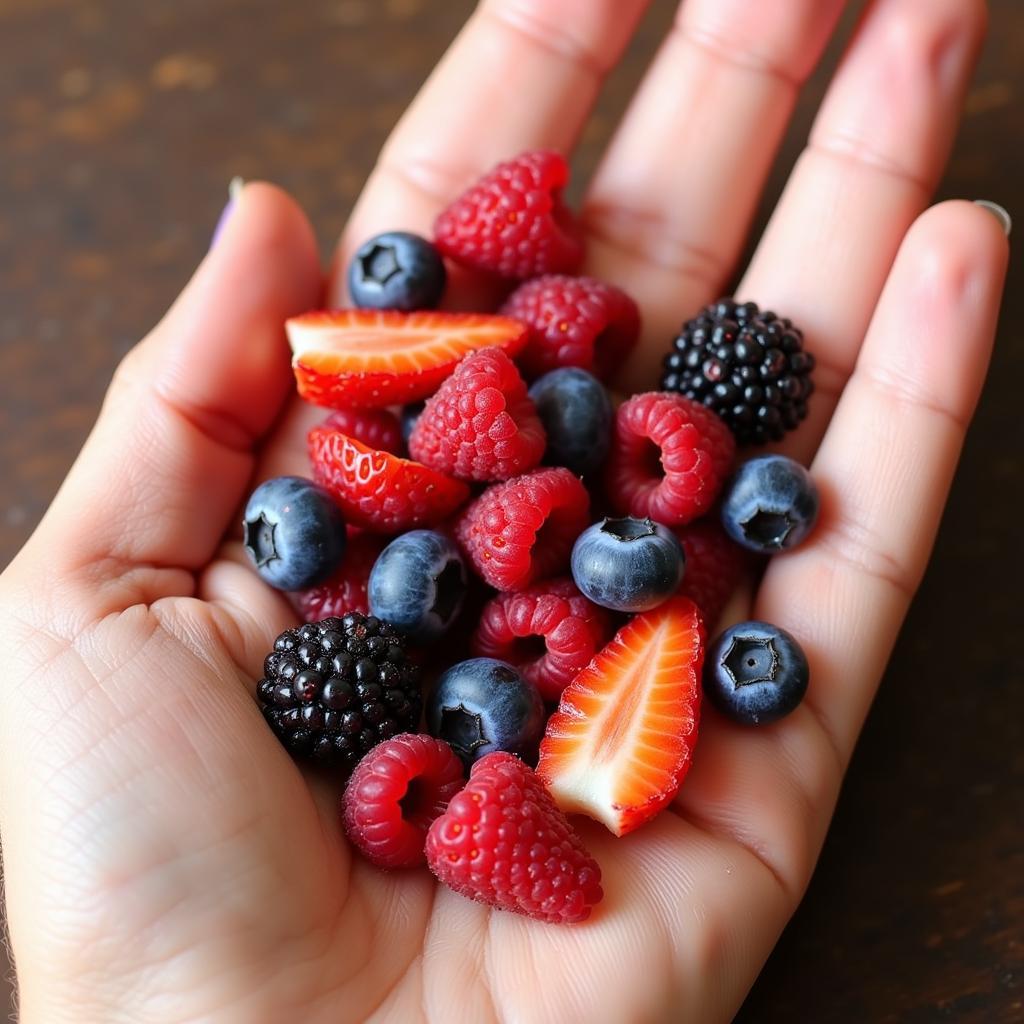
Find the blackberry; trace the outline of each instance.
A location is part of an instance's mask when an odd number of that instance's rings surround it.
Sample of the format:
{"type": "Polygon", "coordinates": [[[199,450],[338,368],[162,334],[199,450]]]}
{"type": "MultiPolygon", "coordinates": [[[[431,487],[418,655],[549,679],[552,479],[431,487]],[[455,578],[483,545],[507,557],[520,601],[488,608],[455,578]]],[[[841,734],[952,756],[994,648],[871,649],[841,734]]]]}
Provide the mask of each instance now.
{"type": "Polygon", "coordinates": [[[403,638],[393,625],[374,617],[351,612],[340,618],[332,617],[282,632],[264,663],[264,678],[258,683],[257,694],[268,723],[294,757],[308,757],[350,771],[374,745],[399,734],[418,730],[423,696],[417,666],[407,659],[403,638]]]}
{"type": "Polygon", "coordinates": [[[760,311],[755,302],[737,303],[731,299],[723,299],[704,308],[696,317],[685,323],[664,363],[663,390],[678,392],[711,408],[728,424],[739,444],[757,444],[780,440],[786,431],[794,429],[807,415],[807,401],[814,388],[810,374],[815,364],[814,357],[803,349],[803,333],[787,318],[781,318],[771,311],[760,311]]]}

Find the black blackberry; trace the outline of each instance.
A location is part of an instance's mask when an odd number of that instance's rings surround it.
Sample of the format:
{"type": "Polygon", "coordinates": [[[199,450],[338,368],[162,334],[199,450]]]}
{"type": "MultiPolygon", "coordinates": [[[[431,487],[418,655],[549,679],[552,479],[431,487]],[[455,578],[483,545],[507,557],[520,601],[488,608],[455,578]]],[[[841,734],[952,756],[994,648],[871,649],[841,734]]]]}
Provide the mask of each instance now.
{"type": "Polygon", "coordinates": [[[678,392],[715,410],[729,426],[739,444],[758,444],[781,439],[786,431],[794,429],[807,414],[807,400],[814,388],[810,374],[814,366],[814,357],[803,349],[803,333],[789,320],[769,311],[762,312],[754,302],[738,303],[731,299],[723,299],[704,308],[696,317],[685,323],[664,363],[663,390],[678,392]]]}
{"type": "Polygon", "coordinates": [[[256,689],[266,720],[285,746],[294,756],[306,756],[350,770],[377,743],[403,732],[416,731],[420,720],[422,696],[418,667],[407,659],[403,639],[392,625],[377,618],[353,612],[284,631],[275,641],[274,650],[264,661],[264,676],[256,689]]]}

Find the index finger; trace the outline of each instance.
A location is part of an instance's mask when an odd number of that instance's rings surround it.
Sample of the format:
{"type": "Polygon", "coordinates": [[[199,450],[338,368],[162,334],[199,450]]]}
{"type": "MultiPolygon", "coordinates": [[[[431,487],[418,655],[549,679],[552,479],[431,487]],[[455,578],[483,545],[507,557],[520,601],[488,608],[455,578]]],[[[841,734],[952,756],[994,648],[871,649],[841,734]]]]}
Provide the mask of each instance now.
{"type": "Polygon", "coordinates": [[[618,60],[649,0],[483,0],[393,131],[339,241],[329,287],[329,304],[341,305],[345,296],[344,270],[354,250],[369,237],[383,230],[407,230],[429,235],[435,215],[494,164],[526,149],[550,149],[566,152],[572,147],[593,105],[604,77],[618,60]]]}

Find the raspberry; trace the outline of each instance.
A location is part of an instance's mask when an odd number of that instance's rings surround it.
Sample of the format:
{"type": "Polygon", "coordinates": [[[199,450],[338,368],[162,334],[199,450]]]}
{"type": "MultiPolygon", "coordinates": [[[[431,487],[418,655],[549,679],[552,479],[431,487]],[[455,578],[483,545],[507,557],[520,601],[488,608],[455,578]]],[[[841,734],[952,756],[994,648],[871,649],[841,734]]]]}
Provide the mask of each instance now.
{"type": "Polygon", "coordinates": [[[312,756],[324,763],[351,769],[376,743],[417,727],[423,702],[418,669],[407,658],[403,640],[393,626],[374,617],[351,612],[340,618],[333,617],[282,632],[264,662],[264,677],[258,684],[257,695],[269,725],[293,756],[312,756]]]}
{"type": "Polygon", "coordinates": [[[341,616],[351,611],[367,613],[369,609],[367,587],[370,572],[377,558],[388,542],[386,537],[349,528],[346,551],[341,564],[334,574],[320,585],[294,593],[292,597],[293,604],[307,623],[333,616],[341,616]]]}
{"type": "Polygon", "coordinates": [[[451,800],[445,813],[435,820],[428,833],[426,843],[427,864],[440,881],[463,896],[491,906],[553,923],[570,923],[585,920],[602,897],[599,868],[562,812],[558,810],[542,783],[528,767],[511,754],[495,751],[474,763],[467,786],[451,800]]]}
{"type": "Polygon", "coordinates": [[[436,247],[445,255],[464,265],[510,278],[524,279],[542,274],[572,272],[581,262],[583,251],[568,211],[561,201],[561,191],[568,181],[569,169],[564,157],[555,152],[529,152],[500,164],[464,193],[438,216],[434,227],[436,247]]]}
{"type": "Polygon", "coordinates": [[[452,375],[427,402],[410,435],[409,448],[411,455],[423,464],[463,479],[478,481],[506,480],[531,469],[539,463],[545,448],[545,434],[533,402],[528,396],[526,386],[509,356],[499,349],[485,349],[465,357],[452,375]]]}
{"type": "Polygon", "coordinates": [[[688,597],[700,608],[708,630],[713,628],[740,580],[747,558],[743,550],[728,537],[716,519],[706,518],[676,529],[675,533],[683,546],[686,558],[685,576],[678,592],[688,597]]]}
{"type": "Polygon", "coordinates": [[[378,744],[357,766],[345,790],[342,802],[342,814],[345,831],[350,841],[369,861],[382,868],[412,867],[425,862],[425,838],[431,823],[444,812],[450,800],[464,785],[463,765],[447,744],[430,736],[406,733],[378,744]]]}
{"type": "Polygon", "coordinates": [[[675,394],[651,392],[634,396],[625,402],[617,411],[613,443],[606,467],[607,496],[618,512],[640,518],[649,518],[669,527],[683,525],[705,513],[714,501],[729,471],[735,448],[733,436],[723,421],[714,413],[699,403],[675,394]]]}
{"type": "Polygon", "coordinates": [[[561,467],[538,470],[491,487],[465,509],[456,524],[456,536],[472,565],[483,579],[498,590],[510,591],[523,589],[535,580],[556,574],[566,569],[573,544],[588,522],[589,496],[579,479],[561,467]]]}
{"type": "Polygon", "coordinates": [[[684,325],[666,359],[662,387],[705,403],[723,417],[740,445],[781,439],[786,431],[794,429],[807,415],[807,400],[814,388],[810,374],[815,364],[814,356],[803,350],[803,334],[790,320],[759,309],[756,304],[723,299],[707,307],[684,325]]]}
{"type": "Polygon", "coordinates": [[[553,369],[570,366],[586,369],[605,380],[617,368],[637,342],[640,328],[640,315],[636,303],[619,288],[591,278],[550,275],[526,282],[513,292],[502,308],[502,314],[527,324],[530,328],[529,341],[517,359],[527,377],[537,377],[553,369]]]}
{"type": "Polygon", "coordinates": [[[370,448],[398,455],[403,454],[401,426],[396,416],[386,409],[342,409],[334,412],[326,418],[323,425],[328,428],[339,431],[355,439],[370,448]]]}
{"type": "Polygon", "coordinates": [[[569,579],[558,579],[536,585],[519,593],[498,595],[483,608],[473,646],[474,654],[503,660],[518,667],[522,675],[536,685],[542,697],[549,702],[557,701],[562,691],[602,647],[611,634],[611,620],[608,612],[589,601],[569,579]]]}

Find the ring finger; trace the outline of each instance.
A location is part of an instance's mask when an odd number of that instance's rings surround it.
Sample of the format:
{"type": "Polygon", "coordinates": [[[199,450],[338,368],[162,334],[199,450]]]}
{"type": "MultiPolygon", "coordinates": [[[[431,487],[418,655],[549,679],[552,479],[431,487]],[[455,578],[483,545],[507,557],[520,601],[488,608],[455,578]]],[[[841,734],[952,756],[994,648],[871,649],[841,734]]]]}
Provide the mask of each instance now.
{"type": "Polygon", "coordinates": [[[875,0],[860,26],[823,103],[806,149],[800,158],[737,293],[794,320],[803,328],[818,362],[816,395],[811,400],[809,421],[785,443],[786,452],[805,462],[818,444],[853,365],[897,250],[910,226],[926,206],[946,161],[984,30],[985,16],[981,0],[875,0]]]}

